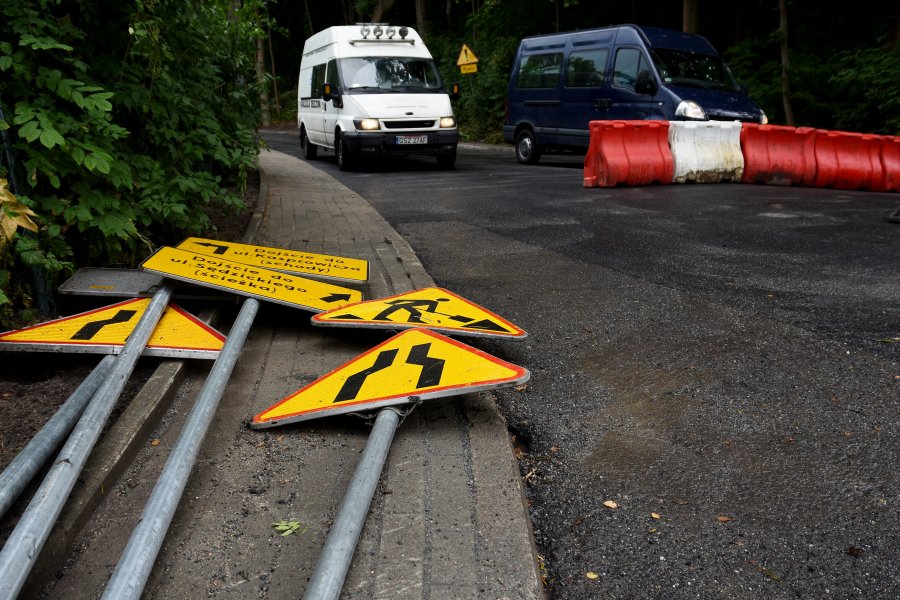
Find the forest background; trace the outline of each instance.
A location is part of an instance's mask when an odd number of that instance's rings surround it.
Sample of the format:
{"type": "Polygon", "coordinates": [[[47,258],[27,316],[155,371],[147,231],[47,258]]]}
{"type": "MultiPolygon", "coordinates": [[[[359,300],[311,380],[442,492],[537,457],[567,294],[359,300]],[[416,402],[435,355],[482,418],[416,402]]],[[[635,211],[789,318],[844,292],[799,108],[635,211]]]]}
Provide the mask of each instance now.
{"type": "Polygon", "coordinates": [[[626,23],[681,29],[703,34],[720,50],[739,81],[745,83],[772,123],[898,135],[900,127],[900,5],[870,0],[735,0],[725,3],[696,0],[637,0],[610,2],[591,0],[217,0],[0,0],[0,328],[26,322],[51,311],[54,286],[76,268],[87,266],[133,267],[155,248],[210,229],[209,211],[241,208],[241,192],[259,151],[258,126],[295,122],[297,76],[304,39],[331,25],[378,22],[417,27],[448,82],[461,82],[463,95],[454,105],[464,139],[498,142],[509,75],[517,43],[524,36],[626,23]],[[477,73],[462,75],[455,62],[464,43],[479,57],[477,73]]]}

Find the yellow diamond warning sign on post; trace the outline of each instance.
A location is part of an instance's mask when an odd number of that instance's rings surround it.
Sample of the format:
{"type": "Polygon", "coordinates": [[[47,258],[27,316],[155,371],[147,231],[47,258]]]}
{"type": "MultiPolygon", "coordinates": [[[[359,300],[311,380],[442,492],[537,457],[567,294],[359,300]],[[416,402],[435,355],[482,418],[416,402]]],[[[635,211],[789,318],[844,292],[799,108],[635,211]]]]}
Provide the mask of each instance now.
{"type": "Polygon", "coordinates": [[[269,247],[220,241],[212,239],[189,237],[176,246],[180,249],[289,273],[355,282],[365,282],[368,278],[368,264],[366,260],[269,247]]]}
{"type": "Polygon", "coordinates": [[[413,329],[397,334],[378,346],[317,380],[254,417],[250,424],[252,428],[259,429],[343,413],[361,411],[519,384],[530,378],[528,370],[431,331],[423,329],[413,329]]]}
{"type": "Polygon", "coordinates": [[[383,329],[426,328],[451,334],[469,336],[525,338],[527,333],[515,325],[482,307],[445,289],[432,287],[375,300],[364,301],[312,316],[312,324],[322,326],[357,327],[383,329]]]}
{"type": "Polygon", "coordinates": [[[315,312],[321,312],[362,300],[362,294],[357,290],[260,267],[240,263],[212,256],[170,247],[162,247],[141,264],[142,269],[164,275],[171,278],[308,310],[315,312]]]}
{"type": "MultiPolygon", "coordinates": [[[[47,351],[63,351],[75,353],[119,354],[149,304],[150,298],[128,300],[105,307],[46,322],[30,327],[0,334],[0,350],[47,351]]],[[[150,338],[143,354],[149,356],[176,358],[194,358],[215,359],[224,345],[225,337],[221,333],[175,305],[169,304],[150,338]]]]}

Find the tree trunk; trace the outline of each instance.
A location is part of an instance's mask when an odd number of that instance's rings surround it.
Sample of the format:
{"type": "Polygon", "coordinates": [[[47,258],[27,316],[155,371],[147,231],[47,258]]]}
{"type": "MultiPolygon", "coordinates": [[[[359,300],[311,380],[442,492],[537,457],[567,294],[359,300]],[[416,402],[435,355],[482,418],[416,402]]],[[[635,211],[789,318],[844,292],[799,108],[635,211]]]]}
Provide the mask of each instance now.
{"type": "Polygon", "coordinates": [[[795,121],[790,98],[790,73],[788,43],[788,20],[786,0],[779,0],[780,30],[779,28],[782,65],[782,87],[783,103],[786,125],[791,126],[795,126],[795,121]]]}
{"type": "Polygon", "coordinates": [[[371,19],[373,23],[379,23],[384,21],[385,16],[394,5],[396,0],[377,0],[371,19]]]}
{"type": "Polygon", "coordinates": [[[427,15],[427,0],[415,0],[416,22],[416,30],[422,38],[427,37],[427,30],[428,26],[427,15]]]}
{"type": "Polygon", "coordinates": [[[280,113],[281,108],[280,101],[280,97],[278,88],[274,52],[272,42],[272,37],[271,18],[268,11],[268,6],[266,6],[266,25],[269,59],[271,69],[272,83],[273,87],[274,105],[276,113],[280,113]]]}
{"type": "MultiPolygon", "coordinates": [[[[257,84],[259,88],[259,96],[261,115],[261,123],[263,127],[271,126],[272,121],[269,103],[269,99],[265,77],[265,41],[262,37],[258,37],[256,41],[256,62],[255,67],[257,84]]],[[[256,13],[257,23],[259,23],[259,14],[256,13]]]]}
{"type": "Polygon", "coordinates": [[[699,11],[699,0],[683,0],[683,31],[689,33],[698,33],[699,11]]]}

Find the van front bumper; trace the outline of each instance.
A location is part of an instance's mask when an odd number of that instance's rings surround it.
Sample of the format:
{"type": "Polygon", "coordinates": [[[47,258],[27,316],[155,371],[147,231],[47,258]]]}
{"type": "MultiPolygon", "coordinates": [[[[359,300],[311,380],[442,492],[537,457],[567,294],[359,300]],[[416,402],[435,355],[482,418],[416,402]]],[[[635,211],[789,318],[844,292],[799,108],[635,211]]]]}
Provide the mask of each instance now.
{"type": "Polygon", "coordinates": [[[459,139],[459,129],[446,129],[415,132],[355,131],[343,132],[342,139],[346,148],[351,154],[396,155],[437,155],[455,152],[459,139]],[[403,143],[403,140],[413,140],[427,135],[427,142],[403,143]]]}

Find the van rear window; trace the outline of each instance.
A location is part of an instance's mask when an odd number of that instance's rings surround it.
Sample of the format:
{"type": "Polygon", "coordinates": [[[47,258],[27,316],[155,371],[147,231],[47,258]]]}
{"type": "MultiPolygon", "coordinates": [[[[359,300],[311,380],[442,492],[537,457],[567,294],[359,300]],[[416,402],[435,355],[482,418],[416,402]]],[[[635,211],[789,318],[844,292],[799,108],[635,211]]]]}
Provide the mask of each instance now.
{"type": "Polygon", "coordinates": [[[549,53],[547,54],[534,54],[522,57],[519,66],[517,80],[517,88],[552,88],[558,85],[563,55],[559,53],[549,53]]]}

